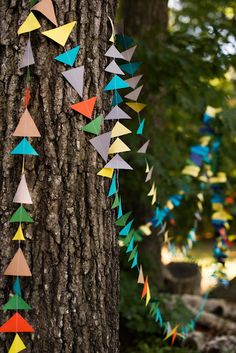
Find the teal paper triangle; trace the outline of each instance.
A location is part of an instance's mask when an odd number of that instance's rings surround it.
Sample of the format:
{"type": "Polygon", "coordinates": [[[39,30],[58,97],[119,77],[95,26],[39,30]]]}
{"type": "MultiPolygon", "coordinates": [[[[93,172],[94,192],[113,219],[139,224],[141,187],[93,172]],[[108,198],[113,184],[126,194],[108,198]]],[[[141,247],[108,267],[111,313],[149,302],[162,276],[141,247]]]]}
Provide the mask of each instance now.
{"type": "Polygon", "coordinates": [[[131,45],[133,45],[134,42],[133,39],[127,36],[121,35],[117,35],[117,41],[122,45],[124,49],[128,49],[131,45]]]}
{"type": "Polygon", "coordinates": [[[117,93],[119,92],[115,90],[112,101],[112,106],[114,106],[118,105],[123,102],[123,100],[119,93],[117,93]]]}
{"type": "Polygon", "coordinates": [[[104,91],[114,90],[119,89],[126,88],[130,87],[128,83],[127,83],[121,78],[117,75],[115,75],[107,85],[104,89],[104,91]]]}
{"type": "Polygon", "coordinates": [[[122,69],[121,70],[129,74],[130,75],[134,75],[140,66],[141,64],[141,62],[135,62],[131,63],[120,65],[118,66],[122,69]]]}
{"type": "Polygon", "coordinates": [[[126,253],[132,252],[134,244],[134,236],[132,236],[131,241],[129,243],[126,253]]]}
{"type": "Polygon", "coordinates": [[[119,232],[119,236],[127,236],[129,234],[132,224],[134,220],[132,220],[126,225],[124,226],[126,227],[122,228],[123,229],[119,232]]]}
{"type": "Polygon", "coordinates": [[[81,128],[82,132],[83,131],[97,135],[99,135],[101,130],[102,118],[103,117],[99,116],[93,120],[89,123],[81,128]]]}
{"type": "Polygon", "coordinates": [[[122,217],[123,213],[122,208],[122,202],[120,197],[118,209],[118,214],[117,218],[120,219],[118,218],[122,217]]]}
{"type": "Polygon", "coordinates": [[[132,263],[131,268],[132,269],[138,265],[138,252],[136,252],[134,259],[132,263]]]}
{"type": "Polygon", "coordinates": [[[113,176],[109,191],[108,196],[109,197],[115,194],[117,190],[116,181],[116,173],[114,173],[113,176]]]}
{"type": "Polygon", "coordinates": [[[38,154],[26,138],[23,138],[19,144],[12,150],[10,154],[13,155],[33,155],[38,156],[38,154]]]}
{"type": "Polygon", "coordinates": [[[12,288],[14,293],[20,296],[21,296],[21,288],[20,281],[19,277],[17,277],[14,283],[12,288]]]}
{"type": "Polygon", "coordinates": [[[80,49],[80,46],[76,46],[76,47],[69,50],[55,57],[54,59],[68,65],[72,67],[74,64],[77,56],[80,49]]]}
{"type": "Polygon", "coordinates": [[[136,133],[138,134],[136,135],[142,135],[143,133],[144,125],[145,123],[145,119],[143,119],[140,124],[138,128],[136,133]]]}

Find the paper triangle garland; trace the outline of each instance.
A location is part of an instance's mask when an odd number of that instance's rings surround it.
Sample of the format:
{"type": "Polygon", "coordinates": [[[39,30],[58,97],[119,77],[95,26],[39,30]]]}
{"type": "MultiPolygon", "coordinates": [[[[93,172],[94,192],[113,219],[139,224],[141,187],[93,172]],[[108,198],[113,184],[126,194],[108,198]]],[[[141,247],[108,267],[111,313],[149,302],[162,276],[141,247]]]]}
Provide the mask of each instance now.
{"type": "Polygon", "coordinates": [[[148,146],[150,142],[150,140],[148,140],[137,152],[137,153],[141,153],[145,154],[147,150],[148,146]]]}
{"type": "Polygon", "coordinates": [[[139,274],[137,283],[142,284],[144,284],[144,277],[143,272],[142,265],[140,265],[139,274]]]}
{"type": "Polygon", "coordinates": [[[143,119],[140,124],[138,128],[136,133],[138,134],[136,135],[142,135],[143,133],[144,125],[145,123],[145,119],[143,119]]]}
{"type": "Polygon", "coordinates": [[[119,205],[119,197],[118,193],[116,193],[114,201],[112,205],[112,209],[117,208],[119,205]]]}
{"type": "Polygon", "coordinates": [[[107,50],[107,52],[105,54],[106,57],[109,57],[119,59],[124,59],[123,55],[118,51],[114,44],[107,50]]]}
{"type": "Polygon", "coordinates": [[[17,334],[16,334],[11,346],[8,352],[9,353],[18,353],[26,349],[26,347],[24,343],[21,339],[19,335],[17,334]]]}
{"type": "Polygon", "coordinates": [[[53,29],[46,31],[45,31],[41,33],[59,44],[63,46],[65,46],[66,43],[70,34],[74,27],[76,23],[76,21],[74,21],[69,23],[53,29]]]}
{"type": "Polygon", "coordinates": [[[134,46],[126,50],[121,53],[125,60],[129,62],[130,62],[135,51],[137,47],[138,46],[134,46]]]}
{"type": "Polygon", "coordinates": [[[82,132],[83,131],[97,135],[99,135],[101,130],[102,118],[103,117],[99,116],[93,120],[86,125],[81,128],[82,132]]]}
{"type": "Polygon", "coordinates": [[[34,332],[34,330],[27,322],[19,313],[15,313],[11,318],[0,327],[0,332],[4,332],[8,333],[13,332],[34,332]]]}
{"type": "Polygon", "coordinates": [[[73,68],[69,70],[62,72],[62,74],[67,80],[71,85],[77,92],[80,96],[81,97],[83,97],[84,76],[84,66],[80,66],[80,67],[73,68]]]}
{"type": "Polygon", "coordinates": [[[31,43],[30,39],[29,38],[24,52],[24,54],[22,60],[19,66],[20,69],[35,64],[35,62],[32,50],[31,43]]]}
{"type": "Polygon", "coordinates": [[[126,105],[128,106],[136,112],[138,113],[142,111],[146,106],[146,104],[134,102],[127,102],[126,105]]]}
{"type": "Polygon", "coordinates": [[[108,156],[108,152],[110,144],[111,136],[111,132],[109,132],[100,135],[89,140],[89,142],[93,145],[96,150],[101,156],[104,160],[106,162],[107,162],[108,156]]]}
{"type": "Polygon", "coordinates": [[[143,85],[140,86],[125,96],[125,98],[129,99],[133,101],[137,101],[138,98],[143,87],[143,85]]]}
{"type": "Polygon", "coordinates": [[[10,219],[10,223],[14,223],[18,222],[21,223],[25,222],[29,223],[33,223],[33,219],[29,216],[27,212],[23,206],[20,206],[12,216],[10,219]]]}
{"type": "Polygon", "coordinates": [[[20,119],[20,120],[15,130],[12,135],[14,136],[27,137],[39,137],[41,136],[27,108],[26,108],[20,119]]]}
{"type": "Polygon", "coordinates": [[[97,97],[93,97],[89,99],[81,102],[79,102],[75,104],[71,105],[71,108],[83,115],[91,119],[92,117],[94,107],[97,97]]]}
{"type": "Polygon", "coordinates": [[[130,75],[134,75],[140,66],[141,64],[141,62],[134,62],[132,63],[131,63],[120,65],[121,70],[122,70],[128,74],[130,75]]]}
{"type": "Polygon", "coordinates": [[[31,11],[30,13],[26,19],[23,23],[19,28],[17,34],[18,32],[18,35],[25,33],[30,32],[37,29],[41,27],[41,26],[37,19],[31,11]]]}
{"type": "Polygon", "coordinates": [[[128,83],[121,78],[117,75],[116,74],[106,86],[104,89],[104,91],[115,90],[120,89],[127,88],[129,87],[128,83]]]}
{"type": "Polygon", "coordinates": [[[21,224],[20,224],[17,230],[17,231],[14,236],[12,240],[19,240],[24,241],[25,239],[22,229],[22,228],[21,224]]]}
{"type": "Polygon", "coordinates": [[[21,180],[19,184],[15,195],[13,201],[14,203],[27,204],[32,204],[32,200],[30,195],[26,181],[25,174],[23,174],[21,178],[21,180]]]}
{"type": "Polygon", "coordinates": [[[109,150],[109,154],[112,154],[125,152],[130,151],[130,149],[121,139],[117,138],[110,147],[109,150]]]}
{"type": "Polygon", "coordinates": [[[126,80],[126,81],[129,85],[131,87],[134,89],[135,89],[137,85],[143,76],[144,75],[139,75],[137,76],[136,76],[126,80]]]}
{"type": "Polygon", "coordinates": [[[20,143],[9,153],[12,155],[33,155],[38,156],[38,154],[25,137],[24,139],[22,139],[20,143]]]}
{"type": "Polygon", "coordinates": [[[114,93],[112,101],[112,105],[113,107],[117,105],[118,105],[123,102],[123,98],[121,96],[118,92],[118,91],[115,90],[114,93]]]}
{"type": "Polygon", "coordinates": [[[114,170],[115,169],[109,168],[104,168],[100,170],[97,174],[97,175],[109,178],[112,178],[114,170]]]}
{"type": "Polygon", "coordinates": [[[74,65],[75,61],[80,49],[80,46],[77,46],[59,55],[54,58],[56,60],[72,67],[74,65]]]}
{"type": "Polygon", "coordinates": [[[20,296],[21,296],[21,288],[20,281],[19,277],[17,277],[14,283],[12,288],[14,293],[20,296]]]}
{"type": "Polygon", "coordinates": [[[116,173],[114,173],[113,176],[109,191],[108,196],[109,197],[113,196],[112,195],[116,194],[117,190],[116,179],[116,173]]]}
{"type": "Polygon", "coordinates": [[[48,19],[56,26],[58,26],[57,20],[56,18],[54,9],[53,4],[51,0],[41,0],[41,1],[36,4],[36,5],[31,8],[31,10],[33,10],[37,11],[41,13],[48,19]]]}
{"type": "Polygon", "coordinates": [[[30,310],[31,308],[21,297],[16,294],[13,296],[11,296],[7,303],[3,306],[3,311],[10,310],[16,310],[14,311],[23,310],[30,310]]]}
{"type": "Polygon", "coordinates": [[[108,114],[105,118],[105,120],[116,120],[127,119],[131,119],[131,117],[126,113],[118,106],[118,105],[114,107],[108,114]]]}
{"type": "Polygon", "coordinates": [[[133,170],[133,169],[124,159],[119,156],[119,154],[116,154],[105,166],[105,168],[122,169],[129,170],[133,170]]]}
{"type": "Polygon", "coordinates": [[[124,75],[125,73],[123,72],[115,61],[116,60],[112,60],[110,64],[105,68],[105,71],[111,73],[119,75],[124,75]]]}
{"type": "Polygon", "coordinates": [[[4,275],[9,276],[32,276],[32,275],[29,268],[21,248],[19,248],[12,260],[8,266],[4,273],[4,275]]]}
{"type": "Polygon", "coordinates": [[[121,136],[126,135],[132,133],[132,131],[127,128],[122,124],[118,121],[117,121],[114,127],[113,127],[111,136],[112,138],[121,136]]]}

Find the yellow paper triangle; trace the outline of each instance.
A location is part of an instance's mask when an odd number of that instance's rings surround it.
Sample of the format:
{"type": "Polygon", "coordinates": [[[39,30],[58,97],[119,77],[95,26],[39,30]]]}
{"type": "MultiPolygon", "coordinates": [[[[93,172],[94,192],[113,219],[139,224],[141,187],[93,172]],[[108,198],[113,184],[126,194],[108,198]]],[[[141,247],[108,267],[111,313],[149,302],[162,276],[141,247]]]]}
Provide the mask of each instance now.
{"type": "Polygon", "coordinates": [[[155,204],[157,195],[157,189],[155,188],[152,200],[152,205],[155,204]]]}
{"type": "Polygon", "coordinates": [[[8,352],[9,353],[17,353],[22,351],[27,348],[26,347],[25,345],[18,334],[16,334],[12,344],[8,352]]]}
{"type": "Polygon", "coordinates": [[[177,330],[179,326],[179,324],[175,326],[167,335],[164,339],[163,341],[167,340],[167,339],[173,335],[177,330]]]}
{"type": "Polygon", "coordinates": [[[155,192],[155,182],[153,182],[150,192],[146,195],[148,196],[153,196],[155,192]]]}
{"type": "Polygon", "coordinates": [[[130,148],[120,139],[118,137],[110,147],[109,150],[109,154],[113,154],[118,153],[130,151],[130,148]]]}
{"type": "Polygon", "coordinates": [[[118,121],[113,128],[112,131],[111,137],[113,138],[116,137],[128,134],[130,134],[132,131],[127,128],[122,124],[118,121]]]}
{"type": "Polygon", "coordinates": [[[139,230],[145,234],[147,236],[151,235],[152,232],[150,228],[152,224],[152,223],[149,222],[147,223],[146,224],[139,227],[139,230]]]}
{"type": "Polygon", "coordinates": [[[136,112],[138,113],[142,111],[145,108],[146,104],[134,102],[127,102],[126,105],[127,105],[136,112]]]}
{"type": "Polygon", "coordinates": [[[22,229],[21,225],[19,225],[17,232],[16,231],[15,235],[12,240],[25,240],[25,239],[22,229]]]}
{"type": "Polygon", "coordinates": [[[69,23],[53,29],[46,31],[42,32],[42,34],[53,40],[59,44],[63,46],[65,45],[68,38],[72,30],[76,23],[76,21],[74,21],[69,23]]]}
{"type": "Polygon", "coordinates": [[[109,178],[112,178],[114,170],[115,169],[109,168],[104,168],[100,170],[97,174],[97,175],[109,178]]]}
{"type": "Polygon", "coordinates": [[[150,284],[147,284],[147,288],[146,301],[146,306],[147,306],[151,298],[150,290],[149,285],[150,284]]]}
{"type": "Polygon", "coordinates": [[[18,31],[18,35],[21,35],[19,34],[30,32],[37,29],[41,27],[41,26],[34,14],[31,11],[30,13],[26,19],[23,23],[19,28],[18,31]]]}

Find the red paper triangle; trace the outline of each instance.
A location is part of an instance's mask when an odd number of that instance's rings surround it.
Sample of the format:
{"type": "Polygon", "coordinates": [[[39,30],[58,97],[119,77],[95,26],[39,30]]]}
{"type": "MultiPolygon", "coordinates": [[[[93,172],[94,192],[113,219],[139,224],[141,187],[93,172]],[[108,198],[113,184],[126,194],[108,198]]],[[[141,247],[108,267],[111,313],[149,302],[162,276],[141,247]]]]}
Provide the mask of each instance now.
{"type": "Polygon", "coordinates": [[[0,327],[0,332],[8,332],[6,333],[13,332],[34,332],[34,330],[21,315],[17,312],[11,317],[11,318],[0,327]]]}
{"type": "Polygon", "coordinates": [[[72,105],[71,104],[71,108],[75,110],[81,114],[91,119],[92,119],[92,115],[94,107],[97,97],[93,97],[89,99],[72,105]]]}
{"type": "Polygon", "coordinates": [[[29,87],[26,87],[24,99],[24,105],[26,109],[28,105],[30,100],[30,91],[29,87]]]}

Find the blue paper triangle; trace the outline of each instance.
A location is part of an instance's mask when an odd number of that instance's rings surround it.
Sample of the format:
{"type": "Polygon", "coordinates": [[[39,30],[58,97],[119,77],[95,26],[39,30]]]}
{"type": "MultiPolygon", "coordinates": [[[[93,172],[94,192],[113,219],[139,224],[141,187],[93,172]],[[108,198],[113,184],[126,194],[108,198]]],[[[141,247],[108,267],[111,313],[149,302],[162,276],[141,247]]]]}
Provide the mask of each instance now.
{"type": "Polygon", "coordinates": [[[108,196],[109,197],[115,194],[117,190],[116,181],[116,173],[114,173],[113,176],[109,191],[108,196]]]}
{"type": "Polygon", "coordinates": [[[118,214],[117,218],[120,219],[118,218],[122,217],[123,213],[122,208],[121,196],[120,198],[118,210],[118,214]]]}
{"type": "Polygon", "coordinates": [[[69,50],[64,53],[61,54],[55,57],[54,59],[68,65],[72,67],[74,64],[77,56],[80,49],[80,46],[76,46],[76,47],[69,50]]]}
{"type": "Polygon", "coordinates": [[[104,91],[113,90],[119,89],[126,88],[130,87],[128,83],[127,83],[121,78],[117,75],[115,75],[107,85],[104,89],[104,91]]]}
{"type": "Polygon", "coordinates": [[[20,281],[19,277],[17,277],[13,285],[13,289],[14,293],[20,296],[21,296],[21,288],[20,281]]]}
{"type": "Polygon", "coordinates": [[[120,236],[127,236],[129,234],[132,224],[134,220],[131,220],[124,228],[123,227],[119,233],[120,236]]]}
{"type": "Polygon", "coordinates": [[[144,125],[145,123],[145,119],[143,119],[140,124],[138,128],[136,133],[138,134],[136,135],[142,135],[143,133],[144,125]]]}
{"type": "Polygon", "coordinates": [[[134,259],[132,263],[131,269],[132,269],[138,265],[138,260],[137,262],[138,258],[138,251],[135,255],[134,259]]]}
{"type": "Polygon", "coordinates": [[[134,75],[140,66],[141,64],[141,62],[132,62],[134,63],[129,63],[121,65],[118,66],[121,68],[122,72],[123,71],[129,74],[130,75],[134,75]]]}
{"type": "Polygon", "coordinates": [[[117,35],[117,39],[119,43],[123,46],[124,49],[128,49],[134,42],[133,39],[127,36],[121,35],[117,35]]]}
{"type": "Polygon", "coordinates": [[[112,106],[114,106],[118,105],[123,102],[123,100],[119,93],[117,93],[119,92],[115,90],[114,95],[112,101],[112,106]]]}
{"type": "Polygon", "coordinates": [[[9,153],[12,155],[33,155],[38,156],[38,154],[35,149],[34,149],[26,138],[23,138],[19,144],[9,153]]]}
{"type": "Polygon", "coordinates": [[[134,245],[134,235],[131,239],[127,249],[126,253],[132,252],[134,245]]]}

